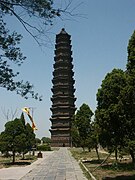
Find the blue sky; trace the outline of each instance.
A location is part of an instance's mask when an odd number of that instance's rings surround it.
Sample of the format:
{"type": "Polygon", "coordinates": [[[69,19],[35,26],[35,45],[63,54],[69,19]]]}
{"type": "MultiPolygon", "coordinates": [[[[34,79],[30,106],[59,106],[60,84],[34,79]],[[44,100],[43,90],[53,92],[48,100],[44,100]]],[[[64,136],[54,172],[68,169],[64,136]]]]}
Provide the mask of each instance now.
{"type": "MultiPolygon", "coordinates": [[[[129,39],[135,29],[135,1],[133,0],[86,0],[85,1],[73,0],[73,6],[80,2],[84,2],[75,11],[80,14],[85,14],[85,18],[81,17],[76,17],[75,20],[64,20],[66,21],[59,20],[55,21],[55,24],[51,30],[50,37],[52,41],[52,47],[44,47],[40,48],[29,34],[23,30],[17,21],[13,18],[7,21],[11,29],[14,29],[23,34],[24,37],[21,43],[21,47],[24,53],[27,57],[27,59],[21,67],[15,67],[20,72],[19,79],[29,80],[35,87],[35,91],[37,91],[43,95],[43,101],[39,102],[32,99],[26,100],[14,93],[8,92],[4,89],[1,88],[0,93],[1,100],[0,111],[0,131],[4,131],[4,124],[12,118],[12,114],[17,110],[16,116],[19,117],[21,114],[21,108],[26,106],[29,107],[33,107],[33,116],[38,129],[36,132],[37,137],[50,136],[49,129],[51,125],[49,119],[51,116],[50,106],[51,108],[51,99],[52,94],[51,90],[52,86],[52,76],[54,60],[55,40],[55,35],[59,33],[64,26],[66,30],[71,36],[73,56],[75,86],[76,90],[75,95],[77,97],[76,106],[78,108],[84,103],[88,104],[93,111],[94,112],[96,108],[96,93],[102,82],[102,81],[107,73],[112,71],[113,68],[118,68],[125,69],[127,60],[127,47],[129,39]],[[9,113],[9,118],[4,117],[9,113]]],[[[30,122],[27,116],[25,121],[30,122]]]]}

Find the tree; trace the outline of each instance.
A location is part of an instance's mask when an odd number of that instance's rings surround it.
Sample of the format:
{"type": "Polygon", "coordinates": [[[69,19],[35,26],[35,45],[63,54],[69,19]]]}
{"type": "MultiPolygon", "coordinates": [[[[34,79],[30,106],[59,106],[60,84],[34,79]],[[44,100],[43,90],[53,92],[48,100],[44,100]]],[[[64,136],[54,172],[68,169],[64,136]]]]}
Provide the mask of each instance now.
{"type": "Polygon", "coordinates": [[[80,138],[78,129],[77,124],[75,120],[75,114],[72,118],[72,122],[71,131],[72,142],[72,146],[76,147],[80,147],[80,138]]]}
{"type": "Polygon", "coordinates": [[[134,129],[135,125],[135,31],[134,31],[129,41],[128,48],[128,55],[127,66],[126,75],[127,79],[127,83],[123,90],[122,89],[120,100],[121,98],[121,104],[123,111],[123,118],[125,121],[125,130],[124,128],[125,136],[125,145],[129,152],[132,158],[132,160],[135,168],[135,153],[134,155],[135,149],[135,133],[134,129]]]}
{"type": "Polygon", "coordinates": [[[33,149],[31,148],[35,147],[36,142],[35,139],[35,134],[32,128],[28,122],[26,125],[26,133],[27,139],[26,144],[27,142],[26,148],[27,146],[27,151],[33,149]]]}
{"type": "Polygon", "coordinates": [[[1,107],[1,110],[3,114],[7,121],[11,120],[9,119],[14,119],[16,116],[18,109],[17,111],[17,107],[13,112],[13,109],[12,108],[5,110],[5,108],[1,107]]]}
{"type": "Polygon", "coordinates": [[[90,152],[91,149],[95,149],[97,156],[98,160],[100,160],[98,149],[99,145],[99,132],[100,128],[99,127],[96,123],[94,120],[91,124],[91,131],[89,135],[88,134],[87,142],[87,146],[90,152]]]}
{"type": "Polygon", "coordinates": [[[0,87],[5,88],[10,91],[14,91],[18,94],[27,99],[29,95],[33,98],[41,100],[43,98],[33,91],[33,86],[30,82],[26,81],[25,83],[22,79],[22,81],[16,81],[16,78],[19,74],[19,72],[14,72],[13,69],[12,64],[14,63],[19,66],[23,63],[26,58],[21,51],[19,45],[22,38],[22,35],[18,34],[16,31],[12,32],[9,30],[5,21],[5,16],[12,17],[14,16],[21,24],[24,28],[36,41],[40,46],[41,44],[39,41],[41,37],[41,35],[44,35],[47,41],[47,34],[46,36],[47,31],[47,29],[45,33],[46,26],[50,26],[52,25],[55,18],[61,16],[61,14],[65,12],[69,14],[71,13],[67,11],[70,6],[72,1],[70,1],[64,9],[60,7],[58,8],[54,8],[54,5],[53,0],[1,0],[0,3],[0,87]]]}
{"type": "Polygon", "coordinates": [[[24,160],[24,156],[28,151],[32,150],[32,149],[35,145],[36,144],[35,135],[32,128],[29,123],[26,123],[25,125],[25,120],[24,115],[22,112],[20,120],[22,123],[24,127],[24,132],[25,136],[20,135],[20,141],[18,138],[18,145],[20,142],[20,147],[18,148],[18,152],[22,153],[23,154],[23,158],[24,160]],[[26,138],[24,141],[22,141],[23,137],[26,138]]]}
{"type": "Polygon", "coordinates": [[[96,123],[99,125],[100,129],[100,139],[99,137],[100,142],[103,147],[107,147],[111,151],[115,150],[116,156],[116,160],[117,158],[117,149],[121,150],[122,148],[128,149],[130,155],[135,168],[135,153],[134,155],[135,149],[135,133],[134,129],[135,125],[135,30],[129,41],[128,48],[128,55],[127,66],[126,64],[127,69],[125,72],[121,70],[114,69],[110,74],[109,72],[103,81],[100,89],[98,90],[97,97],[98,104],[96,112],[96,123]]]}
{"type": "Polygon", "coordinates": [[[20,152],[19,153],[23,152],[23,156],[35,143],[35,135],[32,128],[31,128],[29,124],[25,124],[24,116],[22,114],[20,119],[17,118],[13,120],[6,123],[5,126],[5,131],[3,131],[0,135],[0,149],[2,152],[6,152],[11,151],[13,155],[13,164],[15,161],[15,156],[16,152],[20,152]]]}
{"type": "Polygon", "coordinates": [[[42,137],[41,139],[43,143],[50,144],[51,143],[51,139],[48,137],[42,137]]]}
{"type": "Polygon", "coordinates": [[[41,144],[41,140],[38,138],[35,139],[36,141],[37,146],[39,144],[41,144]]]}
{"type": "Polygon", "coordinates": [[[77,112],[75,116],[75,118],[74,123],[78,131],[78,133],[80,140],[80,146],[84,149],[86,146],[86,138],[87,140],[89,133],[90,135],[91,128],[90,124],[91,122],[91,118],[93,114],[93,113],[88,105],[84,104],[83,104],[77,112]]]}
{"type": "Polygon", "coordinates": [[[125,137],[124,142],[125,140],[125,146],[127,150],[127,147],[130,155],[131,155],[132,159],[132,161],[135,167],[135,154],[134,156],[135,148],[135,133],[134,129],[135,125],[135,94],[135,86],[133,85],[131,85],[131,81],[129,79],[134,79],[135,81],[134,77],[131,76],[128,78],[129,81],[127,85],[123,90],[121,94],[121,103],[123,111],[123,119],[125,120],[124,125],[125,123],[125,128],[123,129],[125,133],[125,137]]]}
{"type": "MultiPolygon", "coordinates": [[[[1,51],[0,58],[0,87],[5,88],[10,91],[16,91],[16,93],[21,95],[23,97],[28,98],[28,94],[31,94],[33,98],[38,99],[38,95],[37,93],[35,94],[33,90],[33,87],[28,81],[24,83],[23,81],[15,81],[16,76],[20,73],[18,72],[14,73],[12,67],[11,69],[11,64],[14,63],[18,65],[19,66],[22,64],[25,59],[18,45],[19,44],[22,37],[22,36],[17,34],[16,32],[10,33],[10,31],[6,28],[6,24],[3,19],[3,14],[11,13],[9,11],[4,8],[1,3],[0,1],[0,9],[4,12],[1,12],[0,17],[0,47],[1,51]]],[[[41,97],[39,97],[39,100],[41,100],[41,97]]]]}
{"type": "Polygon", "coordinates": [[[98,90],[97,97],[97,101],[98,103],[96,113],[95,111],[96,121],[97,124],[100,128],[100,133],[99,140],[100,144],[104,147],[107,147],[111,152],[115,151],[115,156],[117,161],[117,151],[119,147],[123,146],[124,131],[123,130],[124,125],[124,120],[122,117],[123,114],[122,107],[119,100],[120,100],[120,94],[122,90],[126,85],[126,77],[125,72],[119,69],[115,69],[111,71],[113,72],[107,74],[105,78],[102,82],[101,88],[98,90]]]}
{"type": "Polygon", "coordinates": [[[134,31],[129,41],[127,50],[128,52],[128,58],[126,68],[127,66],[127,71],[126,71],[130,76],[133,72],[134,75],[135,71],[135,31],[134,31]]]}

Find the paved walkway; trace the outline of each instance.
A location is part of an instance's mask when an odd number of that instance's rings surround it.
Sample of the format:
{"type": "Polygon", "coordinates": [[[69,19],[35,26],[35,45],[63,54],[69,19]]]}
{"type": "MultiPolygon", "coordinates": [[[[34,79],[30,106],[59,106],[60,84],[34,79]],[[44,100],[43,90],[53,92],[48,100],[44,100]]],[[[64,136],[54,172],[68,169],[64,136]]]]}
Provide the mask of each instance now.
{"type": "Polygon", "coordinates": [[[25,180],[86,180],[85,176],[84,176],[82,171],[78,163],[72,156],[70,152],[67,148],[63,147],[64,148],[61,148],[57,151],[50,152],[46,152],[43,154],[43,158],[40,159],[31,165],[24,167],[14,168],[0,169],[0,180],[25,180]],[[10,171],[8,170],[13,169],[10,171]],[[5,173],[6,171],[6,175],[5,173]]]}

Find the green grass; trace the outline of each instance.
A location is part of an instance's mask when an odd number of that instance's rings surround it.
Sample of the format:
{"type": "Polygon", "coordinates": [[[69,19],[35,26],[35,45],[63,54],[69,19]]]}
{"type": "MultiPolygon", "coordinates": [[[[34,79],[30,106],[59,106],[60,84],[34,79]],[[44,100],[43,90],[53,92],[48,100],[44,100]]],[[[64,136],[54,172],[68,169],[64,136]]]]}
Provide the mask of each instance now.
{"type": "MultiPolygon", "coordinates": [[[[97,160],[97,155],[95,151],[92,151],[90,152],[86,150],[84,152],[82,148],[71,148],[70,150],[75,159],[80,160],[80,159],[85,160],[93,160],[91,159],[97,160]]],[[[99,153],[100,158],[102,159],[106,158],[107,154],[103,153],[99,153]]]]}
{"type": "Polygon", "coordinates": [[[6,167],[7,168],[13,166],[24,166],[29,165],[38,159],[37,158],[36,156],[29,155],[25,155],[25,157],[26,158],[22,159],[22,156],[18,156],[20,155],[16,156],[14,165],[12,162],[13,160],[12,156],[10,157],[0,156],[0,168],[2,168],[6,167]]]}
{"type": "Polygon", "coordinates": [[[95,177],[97,180],[101,180],[102,178],[109,177],[114,177],[118,176],[118,178],[124,177],[124,178],[128,176],[128,179],[133,178],[135,179],[135,171],[132,164],[131,159],[129,159],[129,155],[127,159],[127,160],[122,159],[124,160],[119,161],[116,163],[114,156],[114,154],[109,157],[101,166],[101,164],[106,158],[108,155],[108,153],[104,152],[105,153],[101,152],[99,153],[100,159],[99,161],[97,158],[97,156],[95,151],[90,151],[92,152],[85,151],[85,152],[80,148],[71,148],[70,150],[74,158],[78,160],[83,160],[81,161],[85,163],[83,163],[87,168],[95,177]],[[83,161],[86,160],[88,161],[83,161]]]}

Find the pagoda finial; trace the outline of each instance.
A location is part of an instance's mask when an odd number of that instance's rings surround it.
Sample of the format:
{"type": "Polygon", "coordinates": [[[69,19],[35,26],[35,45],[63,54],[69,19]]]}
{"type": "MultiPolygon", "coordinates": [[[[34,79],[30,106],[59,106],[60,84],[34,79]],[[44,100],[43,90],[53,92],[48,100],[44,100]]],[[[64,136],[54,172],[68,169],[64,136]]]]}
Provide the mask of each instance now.
{"type": "Polygon", "coordinates": [[[61,32],[59,33],[63,34],[67,34],[67,31],[66,33],[65,28],[62,28],[61,32]]]}

